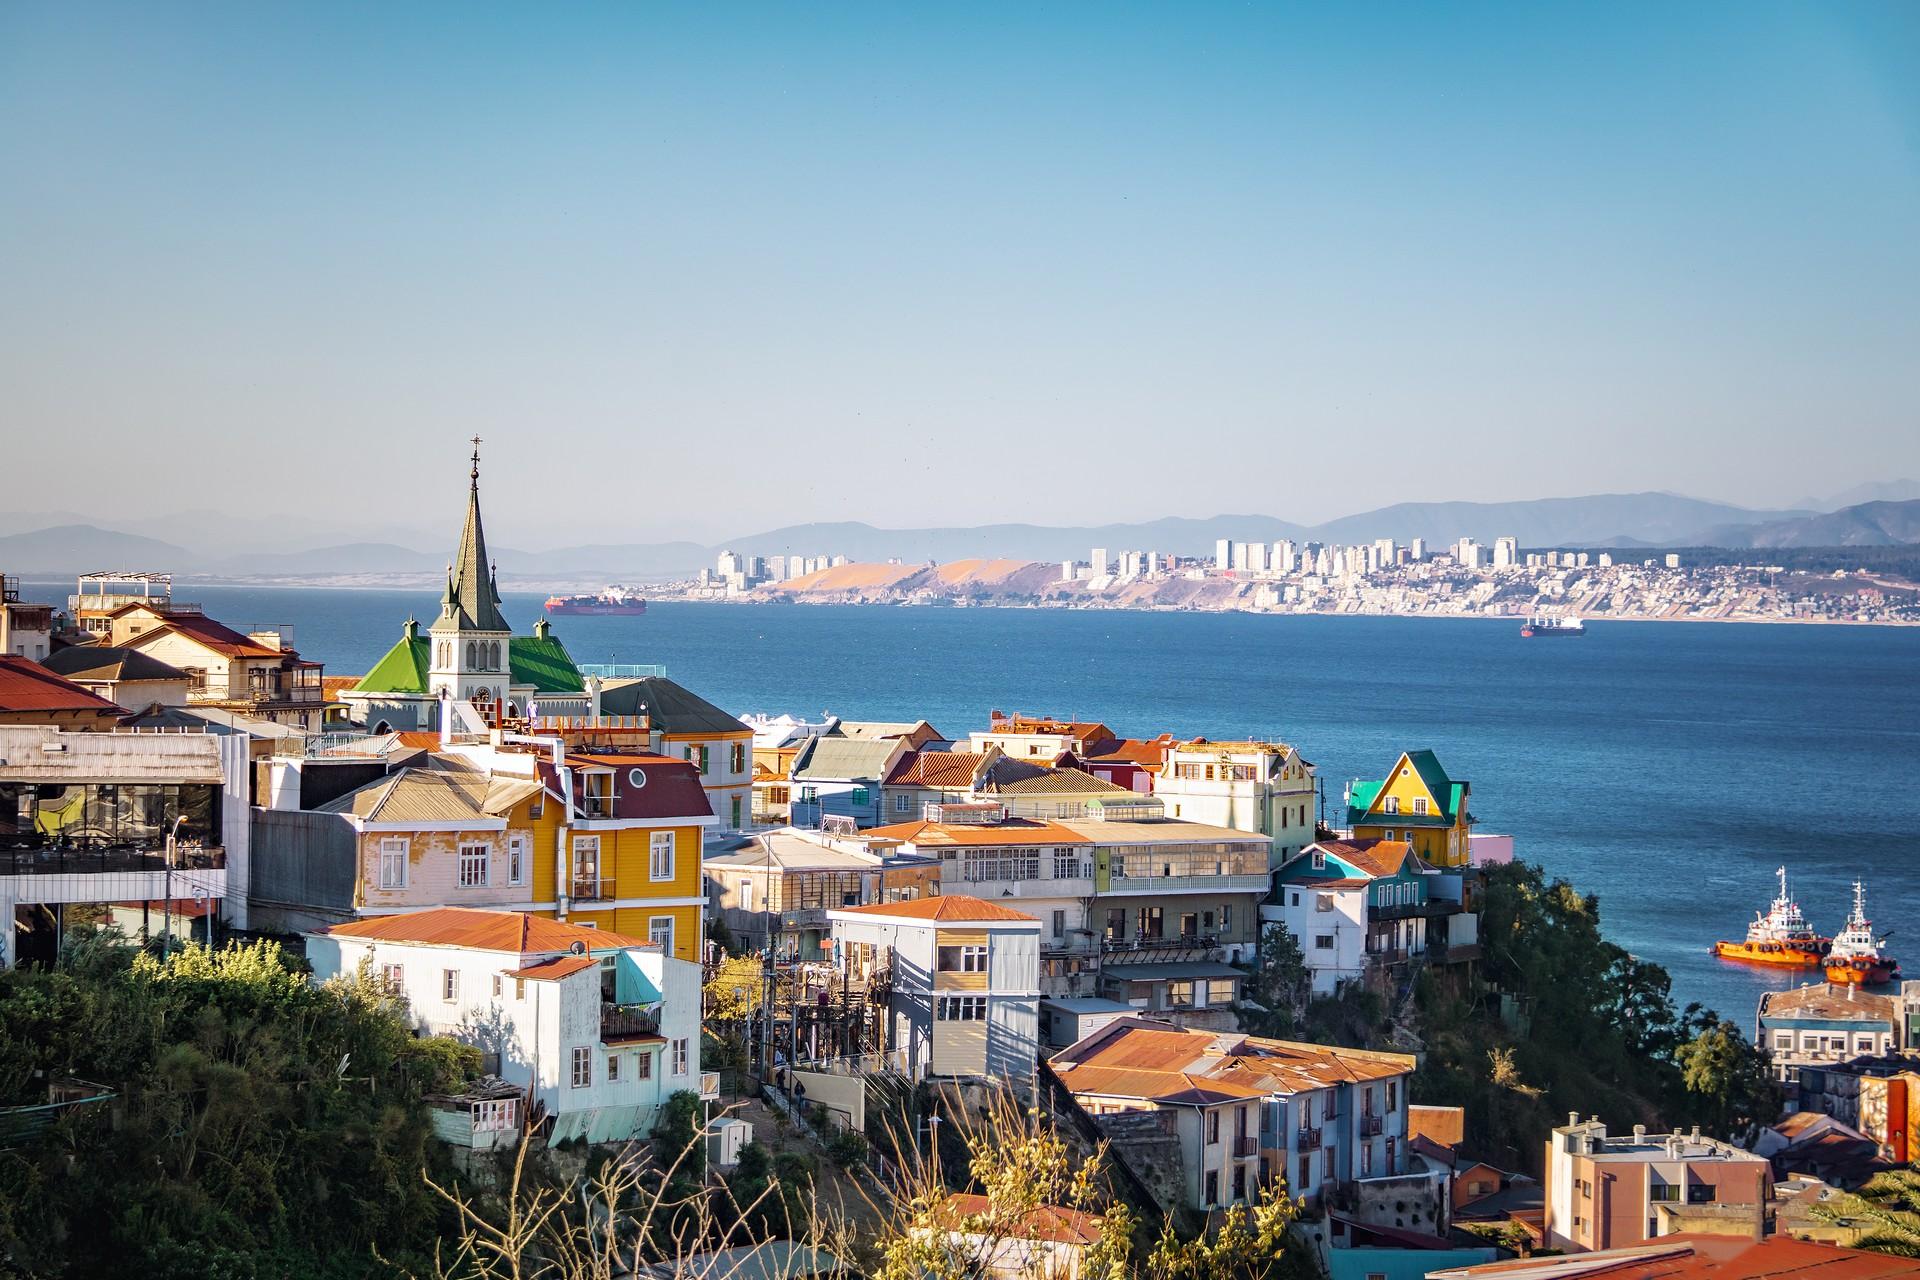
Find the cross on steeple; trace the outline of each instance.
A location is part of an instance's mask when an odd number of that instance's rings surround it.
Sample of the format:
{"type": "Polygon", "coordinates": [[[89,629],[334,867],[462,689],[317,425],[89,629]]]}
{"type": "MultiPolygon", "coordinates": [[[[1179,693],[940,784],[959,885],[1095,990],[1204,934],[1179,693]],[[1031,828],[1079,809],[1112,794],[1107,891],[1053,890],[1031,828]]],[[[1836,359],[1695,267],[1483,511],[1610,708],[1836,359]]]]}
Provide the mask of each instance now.
{"type": "Polygon", "coordinates": [[[479,447],[482,442],[482,438],[476,434],[471,440],[473,447],[470,476],[472,482],[477,488],[477,482],[479,462],[479,447]]]}

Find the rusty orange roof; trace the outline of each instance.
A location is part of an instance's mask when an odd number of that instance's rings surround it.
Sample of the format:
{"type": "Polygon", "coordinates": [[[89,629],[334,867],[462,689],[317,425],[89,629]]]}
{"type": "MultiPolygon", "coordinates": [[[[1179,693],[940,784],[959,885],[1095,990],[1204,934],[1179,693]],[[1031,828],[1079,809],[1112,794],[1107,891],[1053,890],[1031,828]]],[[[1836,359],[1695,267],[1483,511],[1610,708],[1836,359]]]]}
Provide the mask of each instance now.
{"type": "Polygon", "coordinates": [[[965,788],[971,786],[976,773],[986,758],[984,754],[961,752],[918,750],[904,755],[884,782],[890,785],[916,785],[934,788],[965,788]]]}
{"type": "Polygon", "coordinates": [[[599,965],[599,961],[591,955],[573,955],[569,954],[539,961],[532,965],[511,971],[509,976],[519,979],[539,981],[554,981],[599,965]]]}
{"type": "Polygon", "coordinates": [[[1135,1019],[1121,1019],[1063,1051],[1056,1057],[1069,1074],[1092,1070],[1119,1074],[1095,1076],[1074,1075],[1074,1079],[1089,1084],[1087,1092],[1114,1092],[1153,1100],[1178,1087],[1168,1080],[1149,1078],[1182,1074],[1215,1085],[1251,1092],[1232,1096],[1262,1096],[1277,1092],[1302,1092],[1341,1083],[1386,1079],[1411,1073],[1412,1059],[1403,1055],[1380,1054],[1227,1033],[1177,1029],[1135,1019]]]}
{"type": "Polygon", "coordinates": [[[852,914],[931,921],[945,923],[984,922],[1023,922],[1039,924],[1037,917],[975,897],[955,894],[937,896],[899,903],[882,903],[839,909],[848,914],[852,914]]]}
{"type": "Polygon", "coordinates": [[[1095,843],[1092,839],[1053,821],[1029,819],[1009,819],[997,823],[978,825],[918,821],[873,828],[862,834],[901,841],[920,847],[976,847],[1058,845],[1085,845],[1095,843]]]}
{"type": "Polygon", "coordinates": [[[1353,865],[1375,878],[1389,877],[1398,873],[1411,850],[1411,844],[1405,840],[1359,839],[1355,840],[1325,840],[1315,842],[1315,846],[1353,865]]]}
{"type": "Polygon", "coordinates": [[[170,631],[186,636],[210,650],[228,657],[278,658],[295,656],[293,650],[271,648],[221,623],[199,614],[165,613],[163,624],[129,638],[124,647],[141,648],[153,638],[170,631]]]}
{"type": "Polygon", "coordinates": [[[438,907],[411,913],[380,917],[337,925],[323,931],[325,935],[434,946],[450,946],[523,955],[566,952],[577,940],[593,951],[652,946],[648,942],[616,933],[518,912],[458,907],[438,907]]]}
{"type": "Polygon", "coordinates": [[[1131,763],[1141,765],[1161,765],[1172,745],[1169,734],[1150,740],[1124,738],[1089,744],[1089,753],[1085,758],[1088,763],[1131,763]]]}
{"type": "MultiPolygon", "coordinates": [[[[1021,1212],[997,1211],[991,1199],[985,1195],[963,1193],[950,1196],[936,1216],[944,1218],[950,1214],[992,1221],[992,1234],[1004,1236],[1061,1243],[1092,1245],[1098,1242],[1103,1220],[1100,1216],[1054,1204],[1040,1204],[1021,1212]]],[[[964,1223],[949,1223],[949,1229],[965,1230],[964,1223]]]]}
{"type": "Polygon", "coordinates": [[[26,712],[90,711],[104,714],[125,715],[126,710],[32,660],[18,655],[0,654],[0,710],[26,712]]]}
{"type": "Polygon", "coordinates": [[[1205,1106],[1267,1096],[1268,1091],[1236,1081],[1218,1079],[1182,1071],[1081,1065],[1058,1073],[1062,1083],[1071,1093],[1136,1098],[1172,1105],[1192,1105],[1205,1106]]]}

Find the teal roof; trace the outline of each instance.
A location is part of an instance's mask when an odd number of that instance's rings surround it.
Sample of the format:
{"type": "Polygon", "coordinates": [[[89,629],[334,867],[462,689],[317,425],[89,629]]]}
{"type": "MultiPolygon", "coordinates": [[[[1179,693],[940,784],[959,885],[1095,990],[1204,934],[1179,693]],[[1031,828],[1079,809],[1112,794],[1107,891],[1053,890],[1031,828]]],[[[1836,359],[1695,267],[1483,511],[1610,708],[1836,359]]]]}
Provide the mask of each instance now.
{"type": "Polygon", "coordinates": [[[430,641],[425,637],[409,634],[403,636],[375,665],[353,689],[360,692],[423,694],[428,693],[428,677],[430,658],[430,641]]]}
{"type": "Polygon", "coordinates": [[[531,685],[539,693],[577,693],[585,690],[582,676],[563,643],[550,635],[544,636],[513,636],[509,642],[510,678],[515,685],[531,685]]]}

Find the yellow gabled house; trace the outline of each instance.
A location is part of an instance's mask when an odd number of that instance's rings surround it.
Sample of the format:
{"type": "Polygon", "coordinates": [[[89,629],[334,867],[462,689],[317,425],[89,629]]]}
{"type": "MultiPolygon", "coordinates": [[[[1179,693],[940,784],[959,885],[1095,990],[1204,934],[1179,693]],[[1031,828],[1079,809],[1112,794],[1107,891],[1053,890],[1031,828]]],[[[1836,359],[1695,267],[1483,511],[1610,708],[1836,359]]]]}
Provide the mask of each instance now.
{"type": "Polygon", "coordinates": [[[1462,867],[1470,861],[1470,832],[1473,819],[1469,809],[1470,783],[1449,776],[1431,750],[1404,752],[1385,779],[1351,782],[1347,798],[1347,821],[1354,839],[1410,840],[1416,853],[1431,865],[1444,868],[1462,867]]]}

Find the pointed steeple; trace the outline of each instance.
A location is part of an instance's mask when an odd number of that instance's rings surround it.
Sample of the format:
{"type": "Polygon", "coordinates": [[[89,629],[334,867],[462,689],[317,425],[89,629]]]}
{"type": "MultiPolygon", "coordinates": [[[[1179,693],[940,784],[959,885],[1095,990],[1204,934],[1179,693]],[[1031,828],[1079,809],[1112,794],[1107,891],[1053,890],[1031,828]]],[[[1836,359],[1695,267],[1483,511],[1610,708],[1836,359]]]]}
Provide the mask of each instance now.
{"type": "Polygon", "coordinates": [[[476,435],[471,463],[469,500],[465,524],[450,576],[447,595],[443,603],[442,621],[453,624],[457,630],[507,632],[511,629],[500,612],[497,588],[489,569],[478,494],[479,439],[476,435]]]}

